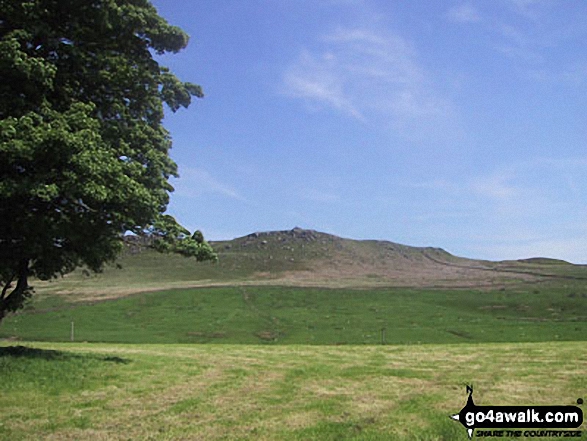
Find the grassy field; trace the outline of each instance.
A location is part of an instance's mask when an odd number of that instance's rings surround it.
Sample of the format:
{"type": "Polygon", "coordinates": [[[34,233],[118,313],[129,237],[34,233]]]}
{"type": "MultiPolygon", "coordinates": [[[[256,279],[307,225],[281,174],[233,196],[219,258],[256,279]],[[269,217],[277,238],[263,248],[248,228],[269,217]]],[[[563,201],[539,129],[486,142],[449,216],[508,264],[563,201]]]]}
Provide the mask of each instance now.
{"type": "Polygon", "coordinates": [[[361,290],[254,286],[242,286],[172,290],[143,293],[112,300],[96,302],[70,302],[60,296],[45,296],[34,302],[23,312],[5,319],[0,325],[0,338],[27,340],[69,341],[72,320],[74,324],[74,337],[77,341],[135,343],[318,344],[382,344],[561,341],[584,340],[587,335],[587,295],[582,283],[519,286],[515,289],[491,291],[402,289],[398,288],[361,290]]]}
{"type": "Polygon", "coordinates": [[[576,405],[578,398],[587,399],[587,267],[544,259],[494,263],[457,258],[439,249],[408,247],[387,242],[353,241],[304,230],[252,235],[218,244],[221,262],[200,264],[180,257],[128,250],[118,261],[125,269],[107,268],[102,275],[87,276],[80,270],[54,282],[33,282],[38,291],[26,308],[0,322],[0,440],[430,440],[466,440],[465,428],[449,418],[466,403],[465,384],[474,384],[477,405],[576,405]],[[75,343],[69,343],[73,321],[75,343]]]}
{"type": "Polygon", "coordinates": [[[0,371],[2,375],[0,402],[0,440],[6,440],[307,440],[467,440],[465,429],[448,417],[463,407],[466,401],[465,384],[474,384],[477,405],[575,405],[578,398],[587,398],[587,355],[584,342],[548,343],[372,346],[343,347],[298,345],[284,346],[236,345],[145,345],[30,343],[25,347],[0,345],[0,371]]]}

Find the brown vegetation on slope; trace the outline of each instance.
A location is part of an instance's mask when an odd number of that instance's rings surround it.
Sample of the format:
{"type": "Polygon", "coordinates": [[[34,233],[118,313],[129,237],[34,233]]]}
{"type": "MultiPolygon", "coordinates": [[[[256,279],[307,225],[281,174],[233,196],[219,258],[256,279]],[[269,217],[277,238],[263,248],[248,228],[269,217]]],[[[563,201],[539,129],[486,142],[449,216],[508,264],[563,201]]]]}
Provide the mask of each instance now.
{"type": "Polygon", "coordinates": [[[367,288],[378,287],[465,288],[483,288],[498,289],[519,283],[538,282],[553,278],[582,279],[587,280],[587,267],[542,258],[518,261],[491,262],[457,257],[439,248],[408,246],[386,241],[346,239],[317,231],[295,228],[291,230],[255,233],[228,241],[211,242],[219,257],[218,263],[198,262],[180,256],[160,254],[148,248],[148,244],[136,239],[126,238],[126,251],[119,260],[120,270],[115,266],[105,269],[103,274],[95,275],[79,270],[53,282],[34,282],[39,294],[62,294],[72,301],[103,300],[145,291],[223,285],[272,285],[367,288]]]}

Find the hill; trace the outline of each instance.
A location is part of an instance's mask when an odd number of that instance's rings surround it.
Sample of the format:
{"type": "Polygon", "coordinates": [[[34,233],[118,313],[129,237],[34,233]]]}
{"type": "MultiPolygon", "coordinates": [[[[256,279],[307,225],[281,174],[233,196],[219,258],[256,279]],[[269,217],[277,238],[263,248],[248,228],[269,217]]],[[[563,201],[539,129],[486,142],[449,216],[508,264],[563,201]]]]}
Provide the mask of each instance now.
{"type": "Polygon", "coordinates": [[[314,231],[297,229],[252,234],[233,240],[213,243],[219,254],[219,263],[198,263],[180,256],[157,254],[136,239],[127,239],[127,248],[117,263],[123,268],[109,267],[101,275],[86,275],[80,270],[54,282],[36,283],[37,293],[23,311],[4,320],[0,325],[0,338],[62,341],[70,338],[71,323],[75,323],[75,338],[84,341],[150,343],[318,344],[434,343],[579,340],[585,335],[587,293],[585,289],[586,267],[545,260],[491,262],[460,258],[438,248],[412,247],[384,241],[356,241],[314,231]]]}
{"type": "Polygon", "coordinates": [[[211,242],[220,257],[218,263],[200,262],[174,255],[162,255],[151,250],[135,238],[127,238],[125,251],[116,264],[105,269],[101,275],[90,275],[82,269],[52,282],[34,282],[39,294],[75,294],[75,299],[83,300],[108,298],[143,291],[203,286],[220,286],[242,284],[323,287],[369,288],[376,287],[451,288],[500,288],[522,283],[533,283],[555,278],[587,279],[587,267],[544,258],[519,261],[490,262],[457,257],[440,248],[407,246],[387,241],[347,239],[313,230],[295,228],[290,230],[254,233],[232,240],[211,242]]]}

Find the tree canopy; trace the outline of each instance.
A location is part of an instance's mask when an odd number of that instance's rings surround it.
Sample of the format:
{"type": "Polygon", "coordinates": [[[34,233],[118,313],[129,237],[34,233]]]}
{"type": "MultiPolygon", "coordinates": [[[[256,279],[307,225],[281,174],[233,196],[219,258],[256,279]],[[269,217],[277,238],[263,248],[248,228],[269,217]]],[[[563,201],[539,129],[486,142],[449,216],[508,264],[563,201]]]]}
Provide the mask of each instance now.
{"type": "Polygon", "coordinates": [[[188,44],[188,36],[179,28],[168,24],[147,0],[0,0],[0,244],[0,321],[8,311],[19,309],[30,292],[28,278],[49,279],[83,265],[97,272],[120,252],[124,232],[154,236],[157,250],[173,251],[202,260],[215,259],[215,254],[199,232],[192,234],[165,213],[172,187],[167,180],[177,174],[177,166],[170,157],[171,137],[162,124],[165,103],[172,111],[189,106],[192,97],[203,97],[200,86],[182,81],[155,60],[155,54],[176,53],[188,44]]]}

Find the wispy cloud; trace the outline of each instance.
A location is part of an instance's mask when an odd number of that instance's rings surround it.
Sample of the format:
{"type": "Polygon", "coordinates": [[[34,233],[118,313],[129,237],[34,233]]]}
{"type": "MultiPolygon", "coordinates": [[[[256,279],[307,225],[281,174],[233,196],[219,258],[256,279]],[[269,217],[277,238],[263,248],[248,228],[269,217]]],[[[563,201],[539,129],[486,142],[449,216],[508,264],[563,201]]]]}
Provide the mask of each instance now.
{"type": "Polygon", "coordinates": [[[585,262],[585,253],[584,251],[587,247],[587,235],[572,238],[558,237],[544,238],[544,234],[529,240],[521,240],[518,238],[502,238],[499,236],[487,238],[485,244],[474,247],[481,254],[485,255],[489,259],[497,260],[506,259],[520,259],[534,257],[541,257],[556,258],[565,260],[575,263],[585,262]]]}
{"type": "Polygon", "coordinates": [[[454,7],[450,9],[446,15],[449,20],[454,22],[461,23],[475,23],[481,21],[481,17],[478,11],[471,3],[465,3],[454,7]]]}
{"type": "MultiPolygon", "coordinates": [[[[455,23],[476,24],[478,32],[490,35],[489,48],[512,63],[515,69],[508,71],[521,76],[523,80],[550,85],[557,85],[582,90],[587,80],[587,58],[575,55],[568,56],[569,48],[579,46],[585,38],[586,28],[580,17],[584,15],[585,7],[575,2],[567,12],[554,0],[501,0],[493,2],[493,8],[487,7],[487,2],[479,2],[473,3],[469,1],[457,5],[447,11],[444,17],[455,23]],[[575,18],[569,19],[573,9],[575,18]],[[483,14],[478,11],[484,5],[483,14]]],[[[487,58],[493,57],[488,53],[487,58]]]]}
{"type": "Polygon", "coordinates": [[[385,127],[391,127],[408,137],[433,136],[449,132],[446,127],[453,123],[455,112],[450,102],[435,91],[433,83],[418,61],[418,55],[413,45],[400,35],[367,27],[344,28],[339,27],[316,41],[317,46],[313,49],[304,49],[283,75],[283,90],[288,96],[303,99],[309,108],[316,110],[333,109],[364,123],[385,127]]]}
{"type": "Polygon", "coordinates": [[[512,183],[514,177],[509,173],[499,173],[491,175],[485,176],[474,179],[470,184],[469,187],[472,192],[483,197],[498,201],[507,201],[511,200],[515,197],[519,196],[521,190],[512,183]]]}
{"type": "Polygon", "coordinates": [[[417,216],[415,220],[427,223],[433,231],[451,231],[451,212],[455,215],[455,224],[459,225],[461,239],[466,242],[471,256],[484,256],[491,259],[520,258],[539,256],[561,258],[576,262],[586,262],[585,247],[587,243],[587,209],[584,204],[587,193],[587,157],[556,158],[538,157],[531,159],[494,168],[484,173],[459,180],[437,179],[409,184],[413,188],[430,194],[432,202],[427,208],[431,212],[417,216]],[[448,212],[444,201],[450,201],[448,212]],[[463,222],[463,218],[471,221],[463,222]]]}
{"type": "Polygon", "coordinates": [[[556,5],[556,1],[550,0],[505,0],[515,12],[519,14],[525,18],[533,21],[537,21],[540,17],[543,12],[543,7],[548,7],[552,5],[556,5]]]}
{"type": "Polygon", "coordinates": [[[560,66],[555,70],[543,67],[532,70],[528,73],[530,78],[545,84],[560,84],[574,87],[583,86],[587,80],[587,60],[579,60],[567,66],[560,66]]]}
{"type": "Polygon", "coordinates": [[[558,202],[575,203],[568,198],[584,197],[587,193],[587,157],[559,158],[538,157],[502,166],[465,180],[459,183],[440,179],[413,184],[414,187],[462,196],[482,198],[483,203],[507,203],[514,207],[523,207],[531,202],[543,201],[543,208],[554,207],[558,202]]]}
{"type": "Polygon", "coordinates": [[[173,181],[173,184],[176,189],[175,195],[186,197],[198,197],[210,193],[241,201],[247,200],[236,190],[231,186],[217,179],[205,169],[192,167],[182,167],[180,171],[180,178],[173,181]]]}
{"type": "Polygon", "coordinates": [[[504,24],[499,24],[496,29],[501,38],[500,42],[496,44],[495,49],[508,57],[530,63],[540,63],[544,62],[544,58],[540,50],[540,45],[527,32],[523,32],[520,28],[512,25],[504,24]]]}
{"type": "Polygon", "coordinates": [[[454,183],[445,179],[438,178],[431,180],[411,183],[409,182],[401,184],[405,187],[416,189],[438,191],[440,192],[451,193],[458,191],[459,187],[454,183]]]}
{"type": "Polygon", "coordinates": [[[340,72],[337,65],[338,61],[333,53],[327,53],[317,56],[311,54],[307,51],[303,51],[296,64],[292,66],[284,76],[284,82],[289,94],[293,97],[305,99],[314,105],[319,104],[330,106],[360,120],[365,119],[361,113],[348,97],[345,88],[344,72],[340,72]]]}

